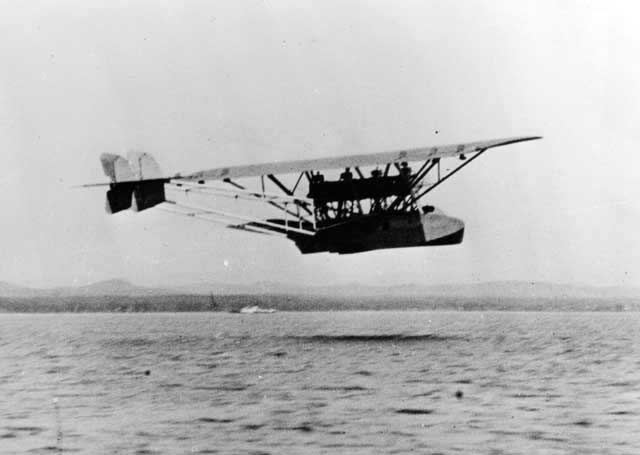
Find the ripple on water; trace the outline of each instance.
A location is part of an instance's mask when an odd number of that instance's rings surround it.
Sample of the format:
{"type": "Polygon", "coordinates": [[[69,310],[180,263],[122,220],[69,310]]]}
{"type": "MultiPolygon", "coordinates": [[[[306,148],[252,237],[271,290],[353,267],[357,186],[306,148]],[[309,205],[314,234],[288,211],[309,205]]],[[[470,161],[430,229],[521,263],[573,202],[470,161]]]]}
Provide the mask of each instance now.
{"type": "Polygon", "coordinates": [[[110,340],[106,340],[102,343],[105,347],[112,348],[112,347],[119,348],[141,347],[150,346],[157,342],[152,339],[135,337],[137,338],[121,338],[110,340]]]}
{"type": "Polygon", "coordinates": [[[547,435],[545,432],[539,431],[531,431],[526,434],[528,439],[535,440],[539,440],[555,442],[562,443],[560,442],[565,442],[568,440],[567,439],[554,436],[547,435]]]}
{"type": "Polygon", "coordinates": [[[431,396],[441,391],[441,389],[433,389],[435,390],[430,390],[423,392],[418,393],[411,395],[412,398],[416,398],[425,397],[431,396]]]}
{"type": "Polygon", "coordinates": [[[242,427],[244,430],[255,431],[260,429],[264,427],[265,425],[266,424],[258,423],[254,423],[252,424],[246,424],[242,425],[242,427]]]}
{"type": "Polygon", "coordinates": [[[582,420],[578,420],[572,423],[574,425],[582,427],[589,427],[593,425],[593,422],[587,419],[580,419],[582,420]]]}
{"type": "Polygon", "coordinates": [[[28,452],[33,453],[43,453],[54,452],[58,453],[63,451],[63,449],[57,446],[45,446],[41,447],[35,448],[28,450],[28,452]]]}
{"type": "Polygon", "coordinates": [[[164,384],[161,384],[158,386],[164,389],[171,389],[184,387],[184,384],[178,383],[168,383],[164,384]]]}
{"type": "Polygon", "coordinates": [[[373,373],[369,371],[365,370],[359,370],[354,373],[355,375],[364,376],[373,376],[373,373]]]}
{"type": "Polygon", "coordinates": [[[4,429],[10,432],[15,433],[28,433],[28,435],[33,436],[37,435],[45,431],[45,428],[40,427],[36,426],[5,426],[4,429]]]}
{"type": "Polygon", "coordinates": [[[626,415],[637,415],[637,413],[632,411],[629,411],[624,410],[620,411],[616,411],[608,412],[609,415],[625,416],[626,415]]]}
{"type": "Polygon", "coordinates": [[[398,409],[394,412],[401,414],[418,415],[428,415],[434,413],[434,410],[430,409],[407,408],[400,408],[402,409],[398,409]]]}
{"type": "Polygon", "coordinates": [[[323,343],[356,343],[379,342],[407,343],[425,341],[446,341],[459,339],[458,337],[442,336],[431,334],[416,335],[398,334],[374,334],[370,335],[325,335],[289,336],[284,338],[292,340],[312,342],[323,343]]]}
{"type": "Polygon", "coordinates": [[[301,424],[299,425],[287,427],[277,426],[279,427],[274,427],[274,430],[281,431],[297,431],[305,433],[309,433],[314,431],[313,427],[309,424],[301,424]]]}
{"type": "Polygon", "coordinates": [[[205,417],[201,417],[196,420],[196,422],[205,423],[213,423],[224,424],[231,423],[235,421],[235,419],[227,418],[219,418],[205,417]]]}
{"type": "Polygon", "coordinates": [[[357,385],[331,386],[333,385],[324,385],[316,387],[312,390],[325,391],[349,392],[352,391],[365,391],[369,390],[365,387],[357,385]]]}
{"type": "Polygon", "coordinates": [[[267,355],[273,357],[283,357],[287,355],[287,352],[285,351],[275,351],[271,352],[268,352],[267,355]]]}

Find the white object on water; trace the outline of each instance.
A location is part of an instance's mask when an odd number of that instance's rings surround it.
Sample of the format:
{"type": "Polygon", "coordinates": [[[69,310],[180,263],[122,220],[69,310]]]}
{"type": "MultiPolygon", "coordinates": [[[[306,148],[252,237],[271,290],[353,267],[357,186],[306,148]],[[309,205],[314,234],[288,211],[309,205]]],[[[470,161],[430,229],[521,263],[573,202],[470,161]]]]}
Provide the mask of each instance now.
{"type": "Polygon", "coordinates": [[[248,306],[241,309],[240,308],[240,313],[246,314],[265,313],[273,313],[277,311],[274,309],[267,309],[261,308],[258,306],[248,306]]]}

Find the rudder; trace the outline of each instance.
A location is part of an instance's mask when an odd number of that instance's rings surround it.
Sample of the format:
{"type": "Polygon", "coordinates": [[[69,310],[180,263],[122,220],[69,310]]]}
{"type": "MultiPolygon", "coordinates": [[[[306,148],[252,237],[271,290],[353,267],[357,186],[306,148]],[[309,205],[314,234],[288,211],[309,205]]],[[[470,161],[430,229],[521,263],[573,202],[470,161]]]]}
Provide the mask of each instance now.
{"type": "Polygon", "coordinates": [[[165,195],[164,184],[170,180],[163,177],[160,168],[150,154],[137,152],[130,152],[127,159],[119,155],[111,154],[102,154],[100,158],[105,175],[111,179],[110,187],[106,195],[106,212],[113,214],[131,208],[135,211],[141,211],[152,207],[165,201],[165,195]]]}

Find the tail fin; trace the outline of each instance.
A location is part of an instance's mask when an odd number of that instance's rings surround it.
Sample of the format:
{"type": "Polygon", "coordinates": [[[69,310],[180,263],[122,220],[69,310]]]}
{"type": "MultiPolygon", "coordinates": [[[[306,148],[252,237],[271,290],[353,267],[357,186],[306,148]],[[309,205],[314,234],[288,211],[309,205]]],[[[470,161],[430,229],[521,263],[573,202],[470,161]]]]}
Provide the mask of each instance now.
{"type": "Polygon", "coordinates": [[[105,175],[111,179],[110,189],[106,193],[106,209],[108,213],[113,214],[131,208],[135,211],[141,211],[152,207],[165,201],[164,184],[170,180],[163,177],[159,167],[151,155],[145,153],[133,152],[128,154],[128,159],[118,155],[110,154],[102,154],[100,158],[105,175]]]}
{"type": "Polygon", "coordinates": [[[100,155],[100,159],[105,175],[110,178],[112,183],[119,181],[130,181],[136,179],[127,160],[123,156],[112,154],[104,153],[100,155]]]}
{"type": "Polygon", "coordinates": [[[128,152],[127,159],[131,170],[137,180],[147,180],[162,179],[163,175],[159,166],[153,157],[147,153],[137,152],[128,152]]]}

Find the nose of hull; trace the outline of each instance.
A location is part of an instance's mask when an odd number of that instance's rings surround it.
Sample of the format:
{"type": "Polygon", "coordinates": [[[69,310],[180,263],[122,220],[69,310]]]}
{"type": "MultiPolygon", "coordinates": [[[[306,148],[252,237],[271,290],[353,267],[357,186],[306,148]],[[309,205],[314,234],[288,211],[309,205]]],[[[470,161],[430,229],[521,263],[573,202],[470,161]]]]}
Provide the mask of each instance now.
{"type": "Polygon", "coordinates": [[[460,219],[448,216],[442,213],[428,213],[422,215],[421,221],[423,229],[425,241],[425,245],[450,245],[462,243],[464,235],[464,222],[460,219]]]}

